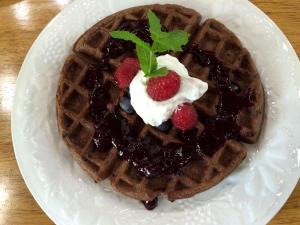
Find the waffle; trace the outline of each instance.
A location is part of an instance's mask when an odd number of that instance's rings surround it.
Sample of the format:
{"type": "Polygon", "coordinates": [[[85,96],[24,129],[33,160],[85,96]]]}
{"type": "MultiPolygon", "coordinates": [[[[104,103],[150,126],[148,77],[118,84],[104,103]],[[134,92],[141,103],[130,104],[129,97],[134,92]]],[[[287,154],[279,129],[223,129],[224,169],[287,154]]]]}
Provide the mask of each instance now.
{"type": "MultiPolygon", "coordinates": [[[[80,165],[95,181],[100,181],[110,177],[112,187],[123,194],[142,201],[150,201],[161,195],[166,195],[170,201],[190,197],[217,184],[233,171],[242,161],[246,156],[246,148],[239,142],[255,143],[258,139],[263,121],[264,103],[263,89],[255,66],[248,52],[242,45],[235,35],[219,22],[211,19],[200,25],[201,16],[193,10],[175,5],[150,5],[139,7],[131,8],[112,15],[100,21],[79,38],[73,47],[74,54],[67,59],[61,73],[57,91],[57,106],[56,104],[58,126],[64,140],[73,156],[80,165]],[[142,140],[148,138],[163,146],[182,143],[178,130],[173,127],[167,132],[163,132],[154,127],[144,124],[137,114],[127,114],[118,107],[119,100],[126,95],[126,90],[122,90],[115,86],[113,75],[115,69],[125,57],[132,55],[133,51],[126,51],[108,60],[110,68],[101,67],[105,54],[105,47],[109,37],[109,32],[118,28],[122,22],[129,20],[137,21],[146,19],[146,14],[149,8],[153,10],[167,30],[181,29],[191,33],[190,45],[196,44],[206,51],[217,56],[230,72],[230,79],[241,88],[240,94],[251,88],[255,94],[252,100],[253,104],[240,111],[238,115],[238,124],[241,128],[239,134],[239,140],[230,139],[225,141],[213,154],[202,154],[198,160],[190,162],[181,169],[179,173],[169,174],[153,177],[141,176],[133,165],[125,160],[121,160],[115,147],[110,147],[104,151],[98,151],[93,142],[95,131],[93,120],[90,113],[89,99],[92,91],[86,84],[87,75],[91,69],[98,68],[97,72],[102,74],[101,84],[106,87],[109,101],[103,103],[106,107],[108,112],[117,112],[125,123],[128,131],[133,131],[134,138],[142,140]]],[[[217,107],[219,99],[216,86],[209,76],[211,68],[199,64],[199,60],[190,51],[185,51],[181,54],[175,54],[188,69],[191,75],[206,81],[209,85],[209,90],[204,96],[193,104],[199,114],[211,117],[217,114],[217,107]]],[[[193,131],[198,135],[202,134],[206,125],[199,120],[193,131]]]]}

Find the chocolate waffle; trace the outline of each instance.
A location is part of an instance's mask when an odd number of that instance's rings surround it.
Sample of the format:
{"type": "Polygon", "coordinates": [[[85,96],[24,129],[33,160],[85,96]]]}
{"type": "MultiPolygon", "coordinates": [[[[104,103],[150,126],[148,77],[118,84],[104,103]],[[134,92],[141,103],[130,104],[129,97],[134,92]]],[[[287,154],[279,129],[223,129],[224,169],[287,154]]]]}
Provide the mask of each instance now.
{"type": "Polygon", "coordinates": [[[130,197],[143,201],[150,201],[161,195],[165,195],[171,200],[190,197],[217,184],[234,170],[246,156],[246,149],[240,142],[253,143],[257,142],[263,121],[264,107],[264,95],[262,85],[254,64],[248,52],[233,33],[216,20],[208,20],[200,26],[200,15],[193,10],[175,5],[150,5],[123,10],[100,21],[79,38],[73,49],[75,54],[67,59],[61,73],[57,91],[57,114],[58,126],[64,140],[73,156],[81,166],[97,182],[109,177],[113,188],[130,197]],[[119,105],[121,99],[128,94],[128,90],[119,89],[115,84],[113,76],[115,70],[124,58],[135,55],[133,45],[129,42],[112,40],[109,36],[110,31],[121,29],[133,32],[146,41],[150,41],[145,20],[149,7],[160,18],[164,28],[169,31],[181,29],[191,33],[190,42],[182,53],[176,55],[189,71],[191,75],[209,83],[208,92],[194,104],[199,116],[199,121],[193,130],[182,132],[171,126],[163,131],[155,127],[145,124],[137,114],[124,112],[119,105]]]}

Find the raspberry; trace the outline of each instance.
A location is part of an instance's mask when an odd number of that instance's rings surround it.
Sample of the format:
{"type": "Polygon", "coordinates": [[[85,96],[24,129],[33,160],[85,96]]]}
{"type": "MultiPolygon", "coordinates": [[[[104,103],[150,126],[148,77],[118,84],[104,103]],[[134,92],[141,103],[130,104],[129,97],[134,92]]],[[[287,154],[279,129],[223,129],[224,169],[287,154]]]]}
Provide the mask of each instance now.
{"type": "Polygon", "coordinates": [[[172,116],[172,121],[174,126],[179,129],[184,131],[192,128],[196,125],[198,118],[197,113],[195,109],[192,104],[186,103],[179,105],[174,112],[172,116]]]}
{"type": "Polygon", "coordinates": [[[128,58],[124,59],[123,63],[125,64],[129,64],[133,66],[134,68],[139,69],[140,69],[140,65],[138,59],[134,58],[128,58]]]}
{"type": "Polygon", "coordinates": [[[140,66],[138,60],[134,58],[126,58],[120,65],[117,69],[115,73],[115,77],[117,84],[120,88],[125,88],[129,86],[132,80],[140,69],[140,66]]]}
{"type": "Polygon", "coordinates": [[[153,100],[158,101],[163,101],[169,99],[175,95],[178,91],[180,87],[180,78],[178,74],[173,71],[169,71],[169,72],[166,76],[162,77],[151,78],[148,82],[147,87],[147,92],[148,94],[153,100]]]}

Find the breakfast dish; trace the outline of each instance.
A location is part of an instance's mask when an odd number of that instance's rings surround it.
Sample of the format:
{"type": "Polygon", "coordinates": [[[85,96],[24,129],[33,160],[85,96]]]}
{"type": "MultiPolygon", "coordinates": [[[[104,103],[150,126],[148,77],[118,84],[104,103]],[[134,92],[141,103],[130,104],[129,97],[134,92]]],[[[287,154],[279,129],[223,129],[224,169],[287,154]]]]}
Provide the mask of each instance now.
{"type": "MultiPolygon", "coordinates": [[[[64,140],[73,156],[81,166],[96,182],[109,178],[114,189],[128,196],[144,202],[147,209],[154,209],[158,196],[165,195],[171,201],[192,196],[217,184],[232,172],[246,157],[247,151],[242,142],[251,144],[257,142],[263,122],[264,110],[264,94],[259,75],[249,54],[235,35],[222,24],[212,18],[200,24],[201,17],[196,11],[175,5],[152,5],[132,8],[114,14],[102,20],[80,37],[74,46],[74,54],[67,59],[61,73],[57,91],[57,116],[58,126],[64,140]],[[182,46],[182,51],[165,51],[169,54],[157,56],[158,66],[165,57],[170,61],[177,59],[187,70],[189,75],[201,81],[204,92],[186,104],[179,104],[175,110],[171,110],[167,120],[161,121],[162,115],[148,123],[146,118],[134,103],[141,99],[132,89],[135,80],[141,70],[135,51],[135,46],[132,42],[120,40],[110,35],[112,31],[125,30],[135,34],[145,42],[151,43],[153,38],[150,34],[148,20],[150,8],[157,16],[162,24],[162,32],[169,32],[179,30],[189,33],[189,42],[182,46]],[[137,74],[128,84],[123,80],[121,69],[137,74]],[[188,111],[188,116],[175,116],[178,111],[188,111]],[[185,118],[183,122],[179,118],[185,118]]],[[[149,85],[146,92],[157,102],[163,103],[177,94],[180,90],[167,97],[148,91],[149,85]]],[[[181,81],[188,79],[179,74],[181,81]]],[[[149,110],[151,115],[156,112],[149,110]]]]}
{"type": "MultiPolygon", "coordinates": [[[[62,10],[41,33],[33,44],[24,61],[18,77],[12,114],[12,135],[15,155],[22,175],[29,190],[40,206],[55,224],[93,225],[102,224],[182,224],[267,224],[288,199],[299,178],[298,153],[300,134],[298,127],[299,121],[300,100],[298,96],[299,84],[299,59],[285,36],[271,19],[249,1],[186,1],[184,6],[194,9],[205,18],[214,18],[226,25],[241,41],[251,54],[263,83],[265,96],[265,116],[262,130],[257,143],[246,145],[247,155],[242,164],[216,186],[191,198],[169,202],[166,197],[159,197],[158,207],[149,214],[140,202],[113,191],[108,178],[102,182],[95,183],[71,156],[66,145],[57,128],[56,103],[55,97],[59,77],[66,58],[71,54],[71,48],[78,38],[89,28],[107,16],[124,9],[137,5],[153,4],[158,1],[77,0],[73,2],[62,10]]],[[[172,0],[173,4],[182,4],[182,1],[172,0]]]]}

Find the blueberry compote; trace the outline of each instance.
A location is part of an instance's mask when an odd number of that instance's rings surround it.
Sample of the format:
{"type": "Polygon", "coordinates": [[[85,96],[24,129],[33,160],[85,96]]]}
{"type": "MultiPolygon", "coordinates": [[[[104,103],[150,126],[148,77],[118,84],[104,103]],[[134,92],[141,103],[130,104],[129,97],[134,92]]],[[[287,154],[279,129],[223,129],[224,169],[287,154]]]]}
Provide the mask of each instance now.
{"type": "MultiPolygon", "coordinates": [[[[113,70],[112,66],[109,63],[109,59],[113,59],[116,58],[125,53],[129,53],[129,54],[133,52],[135,48],[135,44],[129,41],[126,41],[118,39],[114,39],[110,36],[107,42],[106,42],[104,47],[103,50],[103,58],[99,61],[98,66],[102,68],[102,70],[109,71],[109,72],[113,70]]],[[[141,20],[137,21],[133,20],[126,20],[121,23],[117,30],[123,30],[128,31],[135,34],[143,40],[149,43],[153,42],[152,41],[150,35],[149,29],[149,25],[147,20],[141,20]]]]}
{"type": "MultiPolygon", "coordinates": [[[[133,52],[134,46],[129,42],[111,39],[105,44],[104,57],[100,64],[91,66],[87,73],[86,86],[91,90],[90,103],[90,114],[93,120],[95,128],[95,132],[93,140],[96,151],[106,152],[113,146],[117,149],[119,157],[124,160],[128,160],[137,170],[140,175],[148,178],[180,173],[182,168],[191,161],[196,160],[200,160],[204,154],[209,156],[213,155],[218,148],[224,144],[227,139],[234,139],[239,140],[240,127],[237,122],[238,113],[244,108],[252,105],[252,101],[255,96],[250,90],[246,93],[240,93],[240,87],[230,80],[229,70],[211,53],[200,49],[197,45],[187,46],[185,51],[191,53],[196,57],[199,64],[210,68],[210,79],[215,83],[219,96],[219,102],[217,106],[217,115],[210,117],[199,114],[199,120],[205,125],[205,129],[200,136],[196,135],[196,129],[185,132],[178,131],[178,136],[182,143],[180,144],[174,144],[162,145],[161,141],[150,135],[148,135],[142,138],[138,138],[139,129],[144,125],[142,119],[135,125],[128,125],[128,121],[121,115],[121,111],[131,114],[134,112],[130,105],[130,97],[128,93],[114,110],[111,112],[107,110],[107,105],[110,100],[110,90],[111,86],[103,85],[102,78],[102,71],[110,68],[109,59],[114,58],[121,54],[133,52]]],[[[128,30],[135,33],[143,40],[150,42],[148,23],[143,21],[127,21],[121,24],[118,29],[128,30]]],[[[157,198],[152,201],[143,202],[146,208],[151,210],[157,206],[157,198]]],[[[162,132],[166,132],[170,129],[167,123],[157,128],[162,132]]]]}
{"type": "Polygon", "coordinates": [[[149,201],[142,201],[142,202],[147,210],[152,210],[157,207],[158,202],[158,198],[154,198],[153,200],[149,201]]]}
{"type": "MultiPolygon", "coordinates": [[[[249,88],[246,93],[241,93],[241,89],[239,85],[231,81],[229,69],[222,65],[222,63],[212,52],[204,51],[197,45],[190,45],[186,50],[194,55],[201,66],[208,67],[210,68],[209,79],[211,79],[216,86],[219,97],[219,102],[217,106],[217,115],[210,117],[199,115],[201,122],[205,125],[205,129],[199,137],[194,136],[193,132],[181,135],[186,139],[194,143],[198,151],[210,156],[214,154],[216,150],[224,144],[226,140],[231,139],[239,140],[240,136],[239,135],[241,128],[238,124],[238,115],[241,110],[252,106],[255,99],[255,92],[249,88]]],[[[230,71],[234,73],[239,73],[236,71],[230,71]]],[[[248,76],[245,73],[244,76],[248,76]]]]}

